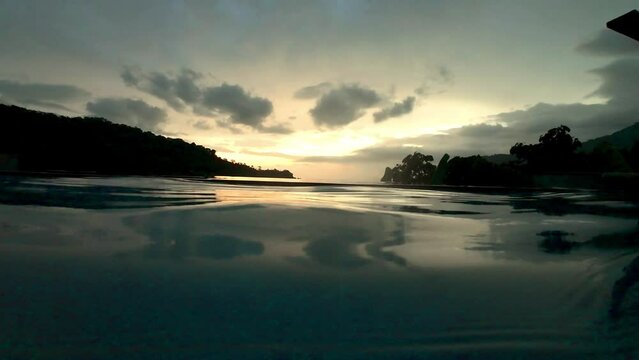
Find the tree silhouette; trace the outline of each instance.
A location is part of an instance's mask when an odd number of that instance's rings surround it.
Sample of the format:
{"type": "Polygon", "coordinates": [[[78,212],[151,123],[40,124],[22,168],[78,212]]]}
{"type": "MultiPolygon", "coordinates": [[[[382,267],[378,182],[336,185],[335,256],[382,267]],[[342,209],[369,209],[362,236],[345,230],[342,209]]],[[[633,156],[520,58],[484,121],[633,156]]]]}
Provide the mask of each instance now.
{"type": "Polygon", "coordinates": [[[440,160],[433,175],[431,183],[435,185],[439,185],[444,183],[448,172],[449,166],[448,162],[449,162],[450,157],[448,154],[444,154],[444,155],[440,160]]]}
{"type": "MultiPolygon", "coordinates": [[[[578,152],[582,144],[578,139],[571,136],[569,127],[562,125],[548,131],[540,136],[538,144],[524,144],[520,142],[511,147],[510,154],[515,155],[518,160],[498,163],[492,162],[480,155],[462,157],[456,156],[451,159],[447,153],[443,156],[437,167],[431,164],[433,157],[416,152],[404,158],[401,164],[397,164],[393,169],[387,167],[381,181],[386,182],[406,184],[430,184],[496,186],[548,186],[539,180],[549,177],[545,175],[569,175],[590,176],[600,187],[603,183],[601,173],[614,172],[628,173],[639,170],[639,140],[629,149],[619,149],[609,143],[601,143],[590,153],[578,152]],[[577,172],[588,174],[575,174],[577,172]]],[[[620,181],[635,181],[632,176],[618,178],[608,176],[606,181],[621,185],[620,181]]],[[[577,186],[584,186],[577,180],[570,180],[577,186]]]]}
{"type": "Polygon", "coordinates": [[[570,128],[562,124],[561,126],[548,130],[545,134],[540,136],[537,144],[526,145],[522,143],[516,143],[510,150],[510,154],[514,155],[534,172],[574,170],[578,165],[575,153],[577,149],[581,146],[581,142],[577,138],[573,138],[570,134],[570,128]]]}
{"type": "Polygon", "coordinates": [[[437,167],[431,163],[434,159],[432,155],[426,155],[416,152],[408,155],[403,159],[401,164],[397,164],[393,169],[387,167],[381,181],[388,182],[406,184],[429,184],[437,167]]]}

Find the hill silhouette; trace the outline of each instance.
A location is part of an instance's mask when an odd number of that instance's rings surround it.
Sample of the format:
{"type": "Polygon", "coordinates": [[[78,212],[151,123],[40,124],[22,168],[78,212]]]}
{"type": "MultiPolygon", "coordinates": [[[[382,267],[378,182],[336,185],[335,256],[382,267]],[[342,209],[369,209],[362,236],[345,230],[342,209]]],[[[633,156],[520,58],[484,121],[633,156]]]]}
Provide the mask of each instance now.
{"type": "Polygon", "coordinates": [[[215,150],[176,138],[169,138],[133,127],[114,123],[102,118],[88,117],[68,117],[25,109],[20,107],[0,104],[0,169],[15,171],[32,171],[43,172],[56,171],[110,175],[206,176],[220,175],[293,178],[293,174],[287,170],[261,170],[248,165],[231,161],[218,157],[215,150]]]}
{"type": "Polygon", "coordinates": [[[604,143],[607,143],[619,150],[630,150],[635,143],[639,140],[639,122],[608,135],[589,140],[584,142],[581,149],[584,152],[591,152],[598,146],[604,143]]]}

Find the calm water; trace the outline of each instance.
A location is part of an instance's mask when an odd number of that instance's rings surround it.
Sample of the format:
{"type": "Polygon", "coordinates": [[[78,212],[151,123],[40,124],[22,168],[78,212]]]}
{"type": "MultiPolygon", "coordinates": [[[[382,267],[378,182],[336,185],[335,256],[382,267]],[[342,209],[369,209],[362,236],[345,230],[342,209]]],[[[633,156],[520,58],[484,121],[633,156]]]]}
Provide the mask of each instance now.
{"type": "Polygon", "coordinates": [[[639,359],[639,289],[629,265],[638,257],[638,205],[585,192],[486,194],[364,187],[280,187],[225,185],[194,181],[142,178],[47,179],[0,177],[0,359],[525,359],[530,358],[639,359]]]}

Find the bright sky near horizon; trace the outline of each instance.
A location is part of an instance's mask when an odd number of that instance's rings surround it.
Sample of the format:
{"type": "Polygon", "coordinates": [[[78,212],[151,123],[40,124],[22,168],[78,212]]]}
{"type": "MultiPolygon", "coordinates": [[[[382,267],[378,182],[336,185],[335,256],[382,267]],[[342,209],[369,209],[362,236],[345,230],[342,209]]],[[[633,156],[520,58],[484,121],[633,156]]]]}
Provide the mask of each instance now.
{"type": "Polygon", "coordinates": [[[517,141],[532,142],[546,129],[566,123],[581,140],[604,135],[639,121],[639,44],[605,28],[605,22],[638,7],[636,1],[612,0],[526,1],[363,1],[202,1],[110,0],[98,1],[0,0],[0,102],[69,115],[95,115],[169,136],[179,137],[216,149],[221,156],[256,166],[286,168],[305,180],[377,181],[386,166],[392,166],[413,150],[438,156],[504,153],[517,141]]]}

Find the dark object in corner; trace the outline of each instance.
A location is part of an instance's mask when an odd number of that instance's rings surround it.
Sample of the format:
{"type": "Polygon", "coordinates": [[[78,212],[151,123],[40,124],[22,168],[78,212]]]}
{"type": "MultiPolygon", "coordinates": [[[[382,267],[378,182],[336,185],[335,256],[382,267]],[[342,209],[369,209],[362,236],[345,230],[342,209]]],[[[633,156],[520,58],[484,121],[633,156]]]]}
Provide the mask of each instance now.
{"type": "Polygon", "coordinates": [[[633,10],[606,23],[608,28],[633,39],[639,41],[639,11],[633,10]]]}

